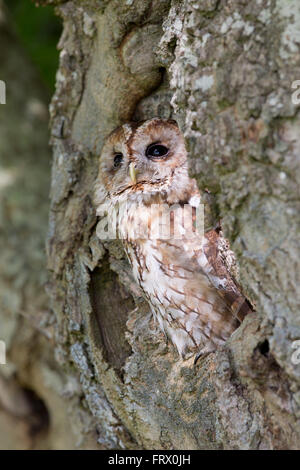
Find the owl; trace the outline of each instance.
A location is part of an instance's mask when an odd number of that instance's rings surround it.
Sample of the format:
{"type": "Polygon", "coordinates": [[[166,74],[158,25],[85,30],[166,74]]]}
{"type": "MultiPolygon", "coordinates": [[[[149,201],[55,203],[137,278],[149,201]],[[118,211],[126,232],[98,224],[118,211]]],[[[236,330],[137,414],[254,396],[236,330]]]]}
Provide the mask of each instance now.
{"type": "Polygon", "coordinates": [[[230,274],[228,259],[233,255],[220,230],[200,231],[196,229],[195,214],[201,203],[201,196],[195,181],[189,177],[186,148],[183,136],[175,121],[154,118],[145,122],[124,124],[113,132],[107,139],[100,154],[99,171],[95,188],[95,203],[99,214],[103,214],[104,206],[109,216],[116,218],[116,236],[121,239],[135,278],[161,329],[174,345],[182,359],[186,359],[192,356],[196,359],[214,351],[225,343],[244,318],[253,309],[242,294],[238,285],[230,274]]]}

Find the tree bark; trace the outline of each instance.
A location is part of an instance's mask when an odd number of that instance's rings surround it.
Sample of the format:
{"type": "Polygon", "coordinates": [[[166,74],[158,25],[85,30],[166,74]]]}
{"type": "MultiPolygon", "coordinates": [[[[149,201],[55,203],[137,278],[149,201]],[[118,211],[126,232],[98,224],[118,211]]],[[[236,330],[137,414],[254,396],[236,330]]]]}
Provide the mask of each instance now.
{"type": "Polygon", "coordinates": [[[0,449],[55,449],[74,448],[79,445],[91,448],[96,447],[95,422],[83,408],[74,416],[72,428],[68,418],[73,408],[79,408],[83,394],[72,376],[61,369],[54,357],[54,316],[49,307],[49,300],[45,290],[47,279],[45,252],[45,239],[47,232],[49,204],[48,198],[50,182],[50,155],[48,127],[49,117],[47,107],[50,98],[30,60],[19,43],[2,1],[0,0],[0,79],[6,83],[6,104],[0,104],[0,318],[0,340],[6,344],[6,364],[0,363],[0,449]],[[76,420],[84,424],[85,428],[82,432],[76,420]],[[81,436],[84,431],[84,442],[81,436]]]}
{"type": "Polygon", "coordinates": [[[141,0],[79,1],[40,2],[55,3],[64,23],[56,91],[51,104],[51,138],[54,154],[52,171],[50,224],[47,244],[48,268],[51,274],[48,288],[55,317],[55,354],[60,366],[72,376],[83,398],[74,402],[74,419],[89,410],[99,448],[212,449],[297,449],[300,444],[299,413],[300,393],[299,388],[300,366],[292,362],[293,342],[300,338],[298,278],[299,264],[297,233],[299,225],[299,109],[291,101],[292,81],[300,78],[300,57],[299,42],[300,14],[297,0],[257,0],[253,3],[245,0],[209,0],[197,1],[141,0]],[[154,323],[147,304],[142,300],[120,244],[115,241],[100,243],[95,234],[97,221],[92,201],[99,156],[105,137],[117,126],[128,121],[158,116],[176,118],[187,140],[191,176],[196,178],[200,189],[210,191],[212,201],[208,202],[207,228],[220,220],[236,256],[242,288],[256,309],[233,335],[224,348],[206,358],[193,368],[192,360],[182,362],[154,323]]]}

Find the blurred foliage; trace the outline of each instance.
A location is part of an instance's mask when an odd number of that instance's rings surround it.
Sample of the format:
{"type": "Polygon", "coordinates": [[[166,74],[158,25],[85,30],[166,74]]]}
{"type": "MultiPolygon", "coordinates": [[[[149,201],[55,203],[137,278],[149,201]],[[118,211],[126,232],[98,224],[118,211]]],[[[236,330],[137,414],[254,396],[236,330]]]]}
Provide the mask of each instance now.
{"type": "Polygon", "coordinates": [[[58,65],[58,55],[57,44],[61,33],[62,27],[60,20],[55,15],[53,7],[36,7],[32,0],[4,0],[7,7],[10,11],[18,36],[31,59],[39,70],[42,78],[48,87],[53,93],[55,81],[55,75],[58,65]]]}

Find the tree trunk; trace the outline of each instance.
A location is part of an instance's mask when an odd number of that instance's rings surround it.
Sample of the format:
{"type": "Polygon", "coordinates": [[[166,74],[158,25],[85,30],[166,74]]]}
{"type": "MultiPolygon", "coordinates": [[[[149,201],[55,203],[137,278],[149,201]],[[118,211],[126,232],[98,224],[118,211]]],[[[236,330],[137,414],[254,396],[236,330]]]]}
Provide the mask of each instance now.
{"type": "Polygon", "coordinates": [[[56,89],[51,106],[51,138],[54,154],[52,173],[50,223],[47,246],[48,268],[51,274],[48,288],[55,317],[54,347],[58,362],[72,380],[68,395],[73,397],[73,418],[79,427],[79,417],[83,414],[81,433],[94,429],[99,448],[194,449],[294,449],[300,446],[299,412],[300,394],[299,387],[300,367],[293,358],[295,341],[300,338],[299,297],[297,290],[298,254],[297,231],[299,224],[299,109],[292,102],[292,82],[300,77],[300,54],[299,43],[300,13],[297,0],[256,0],[254,4],[245,0],[174,0],[49,1],[39,3],[55,3],[65,25],[59,46],[61,50],[56,89]],[[182,362],[158,329],[132,278],[131,271],[118,241],[100,242],[95,234],[97,221],[92,201],[99,156],[104,139],[117,126],[128,121],[158,116],[176,118],[185,136],[189,151],[190,174],[197,179],[199,188],[210,191],[212,200],[207,202],[207,229],[219,220],[237,258],[240,284],[257,311],[247,318],[222,349],[193,366],[193,359],[182,362]]]}
{"type": "Polygon", "coordinates": [[[13,27],[0,0],[0,78],[6,85],[6,104],[0,104],[0,316],[0,341],[6,345],[6,364],[0,359],[0,449],[32,449],[51,448],[56,449],[73,448],[82,441],[82,447],[96,447],[95,424],[89,415],[83,411],[78,419],[85,423],[84,442],[81,436],[82,432],[76,422],[71,429],[68,416],[72,409],[78,407],[81,400],[81,392],[71,374],[66,374],[54,359],[54,316],[49,307],[49,301],[45,291],[47,276],[45,257],[45,240],[48,224],[50,172],[50,158],[47,104],[49,97],[38,75],[13,32],[13,27]]]}

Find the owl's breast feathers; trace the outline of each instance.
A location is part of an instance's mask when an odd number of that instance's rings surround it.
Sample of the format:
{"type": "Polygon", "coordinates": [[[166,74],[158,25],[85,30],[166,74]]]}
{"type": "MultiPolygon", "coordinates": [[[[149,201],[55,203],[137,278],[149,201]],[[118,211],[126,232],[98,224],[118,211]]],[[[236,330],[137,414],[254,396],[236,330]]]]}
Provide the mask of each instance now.
{"type": "MultiPolygon", "coordinates": [[[[124,246],[133,269],[133,273],[153,311],[162,329],[177,348],[182,358],[200,352],[205,353],[214,350],[225,342],[239,325],[246,315],[252,311],[251,307],[241,292],[229,271],[226,255],[233,254],[226,245],[226,241],[221,234],[213,230],[200,237],[193,229],[193,221],[189,228],[194,233],[187,235],[186,228],[182,230],[183,236],[179,239],[172,236],[168,239],[123,239],[124,246]]],[[[148,209],[139,207],[134,213],[133,217],[138,217],[141,212],[144,219],[148,221],[146,214],[148,209]]]]}
{"type": "Polygon", "coordinates": [[[189,177],[186,150],[183,135],[174,121],[155,118],[141,123],[127,123],[115,130],[108,138],[102,149],[99,165],[99,176],[96,183],[95,200],[99,216],[107,211],[112,220],[116,220],[118,236],[122,239],[131,264],[134,276],[160,325],[183,357],[212,351],[225,342],[251,309],[232,276],[230,257],[234,258],[221,234],[213,230],[203,235],[194,222],[197,207],[202,208],[197,183],[189,177]],[[164,216],[170,219],[170,230],[161,234],[160,227],[164,225],[164,216]],[[187,205],[191,215],[186,220],[184,211],[187,205]]]}

